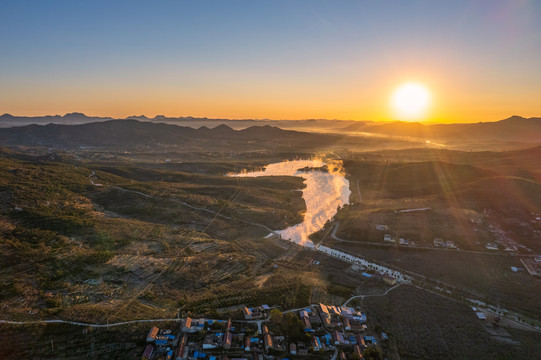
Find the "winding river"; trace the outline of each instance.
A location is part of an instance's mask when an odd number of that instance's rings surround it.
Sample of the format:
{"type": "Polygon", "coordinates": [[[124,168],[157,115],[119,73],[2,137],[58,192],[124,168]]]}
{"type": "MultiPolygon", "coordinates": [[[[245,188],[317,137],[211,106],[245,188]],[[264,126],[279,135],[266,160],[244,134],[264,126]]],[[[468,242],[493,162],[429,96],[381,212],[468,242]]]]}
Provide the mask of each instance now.
{"type": "Polygon", "coordinates": [[[327,221],[331,220],[339,208],[348,203],[351,192],[349,186],[349,182],[340,171],[322,171],[317,169],[327,164],[320,160],[295,160],[269,164],[262,171],[246,172],[234,174],[230,176],[248,177],[271,176],[295,176],[302,177],[305,181],[306,186],[302,191],[306,206],[306,211],[303,222],[287,228],[283,230],[278,230],[273,233],[279,234],[282,238],[307,247],[314,247],[314,244],[309,240],[308,236],[316,232],[322,228],[327,221]],[[301,169],[308,168],[314,168],[307,171],[301,169]]]}

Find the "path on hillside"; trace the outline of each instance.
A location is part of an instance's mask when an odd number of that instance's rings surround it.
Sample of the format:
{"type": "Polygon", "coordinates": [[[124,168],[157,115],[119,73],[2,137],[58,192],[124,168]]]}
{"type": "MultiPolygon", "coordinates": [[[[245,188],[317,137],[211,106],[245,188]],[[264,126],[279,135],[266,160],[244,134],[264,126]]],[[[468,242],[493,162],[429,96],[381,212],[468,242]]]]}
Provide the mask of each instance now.
{"type": "Polygon", "coordinates": [[[363,299],[367,297],[378,297],[387,295],[390,291],[400,286],[402,284],[398,283],[396,284],[390,288],[389,288],[383,293],[379,294],[375,294],[357,295],[353,296],[348,299],[342,306],[347,306],[348,303],[354,299],[359,298],[363,299]]]}
{"type": "MultiPolygon", "coordinates": [[[[271,229],[267,226],[263,224],[257,223],[242,219],[232,217],[222,214],[217,211],[212,210],[205,208],[192,205],[180,200],[172,198],[165,198],[165,199],[173,201],[194,210],[206,212],[214,216],[218,216],[225,219],[235,221],[239,221],[251,225],[263,228],[271,233],[275,233],[275,231],[271,229]]],[[[163,200],[164,198],[154,196],[143,193],[138,191],[126,189],[121,187],[111,185],[107,185],[108,187],[116,189],[121,191],[128,192],[140,195],[150,199],[163,200]]]]}
{"type": "MultiPolygon", "coordinates": [[[[277,233],[265,225],[231,217],[216,211],[191,205],[185,202],[175,199],[169,199],[169,200],[177,202],[194,210],[206,212],[212,214],[216,217],[221,217],[233,221],[238,221],[263,228],[272,233],[277,233]]],[[[336,236],[340,224],[337,220],[331,234],[331,238],[336,241],[360,244],[360,242],[342,239],[336,236]]],[[[138,191],[125,189],[117,186],[110,185],[110,187],[123,191],[130,192],[143,196],[147,198],[162,199],[162,198],[152,196],[138,191]]],[[[415,275],[414,276],[430,280],[456,290],[456,287],[437,280],[431,279],[423,275],[408,271],[405,272],[415,275]]],[[[400,284],[398,284],[388,289],[384,294],[370,295],[360,295],[352,297],[345,302],[346,305],[355,298],[363,298],[367,296],[383,296],[400,284]]],[[[499,255],[504,255],[509,256],[506,254],[490,253],[460,250],[456,251],[482,254],[499,255]]],[[[446,251],[450,250],[428,247],[404,247],[413,249],[417,248],[424,249],[446,251]]],[[[131,323],[131,322],[121,322],[114,325],[95,325],[96,327],[113,326],[131,323]]],[[[357,180],[357,189],[359,194],[359,198],[361,199],[360,194],[359,183],[357,180]]],[[[67,322],[66,323],[81,325],[87,325],[83,323],[67,322]]],[[[136,320],[132,322],[143,322],[151,321],[153,320],[136,320]]],[[[91,183],[96,186],[101,186],[101,184],[96,184],[90,179],[91,183]]],[[[93,171],[89,178],[95,176],[95,171],[93,171]]],[[[57,320],[52,320],[48,322],[64,322],[57,320]]],[[[287,311],[289,312],[301,310],[299,309],[295,309],[287,311]]],[[[375,245],[386,245],[379,243],[372,243],[375,245]]],[[[440,294],[445,297],[451,297],[440,294]]],[[[257,326],[261,326],[260,322],[257,326]]],[[[342,259],[344,261],[349,262],[349,261],[342,259]]],[[[42,321],[47,323],[47,320],[42,321]]],[[[402,268],[401,271],[405,271],[402,268]]]]}
{"type": "Polygon", "coordinates": [[[0,320],[0,324],[22,325],[37,324],[68,324],[72,325],[89,327],[98,328],[105,328],[124,325],[137,323],[154,322],[178,322],[183,320],[175,317],[174,319],[150,319],[134,320],[114,323],[106,324],[96,324],[80,322],[65,320],[47,320],[25,321],[20,321],[0,320]]]}
{"type": "MultiPolygon", "coordinates": [[[[184,320],[183,318],[163,318],[159,319],[147,319],[133,320],[113,323],[103,324],[98,324],[81,322],[57,319],[51,320],[20,321],[0,320],[0,324],[19,325],[44,324],[67,324],[71,325],[88,327],[97,328],[105,328],[139,323],[158,322],[180,322],[184,320]]],[[[252,323],[257,324],[259,330],[261,331],[261,323],[269,320],[234,320],[235,322],[246,323],[252,323]]],[[[224,320],[218,319],[206,319],[213,321],[222,321],[224,320]]]]}

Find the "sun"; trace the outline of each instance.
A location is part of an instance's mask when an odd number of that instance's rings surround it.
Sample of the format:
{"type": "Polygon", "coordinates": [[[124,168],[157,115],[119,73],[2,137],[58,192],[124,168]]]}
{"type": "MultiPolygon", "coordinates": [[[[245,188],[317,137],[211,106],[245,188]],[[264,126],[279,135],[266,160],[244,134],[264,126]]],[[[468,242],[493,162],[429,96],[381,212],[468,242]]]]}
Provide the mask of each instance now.
{"type": "Polygon", "coordinates": [[[430,92],[427,87],[418,83],[410,82],[401,85],[393,92],[391,100],[391,105],[394,117],[400,120],[412,121],[425,120],[431,99],[430,92]]]}

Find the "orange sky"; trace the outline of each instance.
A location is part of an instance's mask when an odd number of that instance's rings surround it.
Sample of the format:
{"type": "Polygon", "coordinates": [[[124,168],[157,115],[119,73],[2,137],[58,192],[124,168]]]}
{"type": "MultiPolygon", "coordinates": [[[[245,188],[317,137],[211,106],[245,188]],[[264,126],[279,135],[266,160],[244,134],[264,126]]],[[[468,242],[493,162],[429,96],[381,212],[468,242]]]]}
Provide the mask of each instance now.
{"type": "Polygon", "coordinates": [[[88,3],[43,2],[15,3],[3,6],[4,21],[0,23],[0,38],[5,56],[0,57],[0,113],[19,115],[39,115],[81,112],[91,115],[123,118],[133,114],[230,118],[394,120],[389,103],[393,90],[402,83],[412,81],[423,84],[432,91],[432,103],[424,121],[455,122],[496,121],[514,115],[528,117],[541,116],[541,38],[540,7],[532,0],[493,0],[490,7],[469,1],[439,2],[422,0],[400,3],[384,1],[371,3],[347,2],[336,4],[318,0],[293,2],[277,0],[271,4],[243,1],[234,4],[186,2],[159,5],[136,1],[129,7],[104,1],[88,3]],[[34,7],[28,12],[29,3],[34,7]]]}

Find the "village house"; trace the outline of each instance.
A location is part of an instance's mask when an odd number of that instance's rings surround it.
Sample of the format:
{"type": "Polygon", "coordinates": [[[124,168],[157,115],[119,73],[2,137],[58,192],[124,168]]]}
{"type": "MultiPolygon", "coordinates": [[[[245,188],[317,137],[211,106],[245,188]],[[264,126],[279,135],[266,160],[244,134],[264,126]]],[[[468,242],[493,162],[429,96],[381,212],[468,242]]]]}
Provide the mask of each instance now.
{"type": "Polygon", "coordinates": [[[364,358],[363,355],[361,348],[358,344],[354,346],[354,352],[355,356],[359,359],[363,359],[364,358]]]}
{"type": "Polygon", "coordinates": [[[388,275],[383,275],[383,280],[386,284],[391,285],[395,285],[397,282],[396,278],[393,277],[388,275]]]}
{"type": "Polygon", "coordinates": [[[322,347],[320,339],[318,337],[314,336],[313,338],[312,336],[311,342],[312,348],[315,350],[313,351],[318,351],[323,348],[322,347]]]}
{"type": "Polygon", "coordinates": [[[269,352],[269,349],[273,349],[273,343],[272,338],[268,332],[265,336],[264,334],[264,341],[265,351],[269,352]]]}
{"type": "Polygon", "coordinates": [[[147,342],[151,342],[155,341],[157,335],[159,331],[159,328],[155,326],[153,326],[150,330],[147,336],[146,340],[147,342]]]}
{"type": "Polygon", "coordinates": [[[154,347],[150,344],[148,344],[145,348],[145,349],[142,356],[142,360],[148,360],[152,359],[152,356],[154,352],[154,347]]]}
{"type": "Polygon", "coordinates": [[[268,317],[270,309],[271,308],[267,305],[262,305],[257,307],[251,308],[249,308],[245,306],[242,311],[243,313],[244,318],[247,320],[262,319],[268,317]]]}
{"type": "Polygon", "coordinates": [[[296,355],[297,353],[297,348],[295,344],[293,343],[291,343],[290,346],[290,354],[292,355],[296,355]]]}

